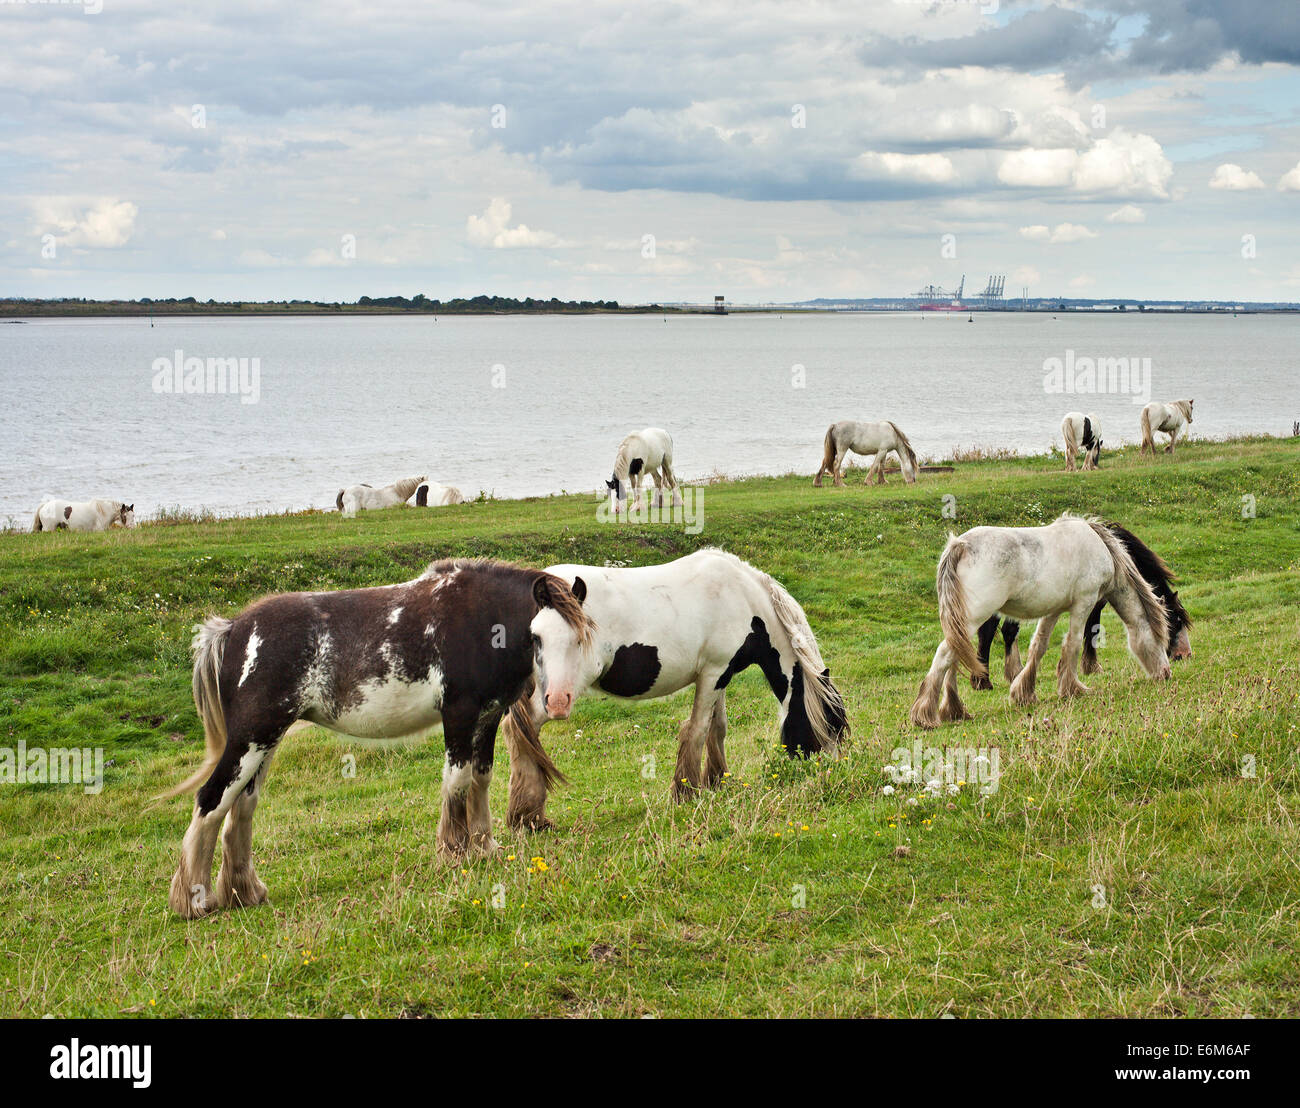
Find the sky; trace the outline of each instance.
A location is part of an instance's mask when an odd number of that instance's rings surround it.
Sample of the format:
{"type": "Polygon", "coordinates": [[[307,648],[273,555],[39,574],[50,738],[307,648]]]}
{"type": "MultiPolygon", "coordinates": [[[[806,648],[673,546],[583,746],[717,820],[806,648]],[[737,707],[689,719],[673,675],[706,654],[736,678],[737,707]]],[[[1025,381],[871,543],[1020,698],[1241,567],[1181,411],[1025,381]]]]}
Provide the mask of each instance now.
{"type": "Polygon", "coordinates": [[[0,296],[354,300],[361,295],[500,296],[675,302],[783,303],[811,298],[902,297],[929,283],[979,290],[992,273],[1005,274],[1008,295],[1300,301],[1300,5],[1291,0],[1100,0],[1043,4],[1010,0],[803,0],[634,4],[320,0],[313,3],[0,0],[0,296]]]}

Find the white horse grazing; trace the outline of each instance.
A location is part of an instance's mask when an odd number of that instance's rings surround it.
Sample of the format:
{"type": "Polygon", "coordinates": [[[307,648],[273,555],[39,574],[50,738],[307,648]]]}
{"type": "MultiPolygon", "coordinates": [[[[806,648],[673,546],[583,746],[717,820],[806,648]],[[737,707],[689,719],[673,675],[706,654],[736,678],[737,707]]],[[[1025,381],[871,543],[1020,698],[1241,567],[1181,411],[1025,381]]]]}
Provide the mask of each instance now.
{"type": "Polygon", "coordinates": [[[76,502],[54,499],[43,501],[36,511],[32,528],[33,532],[67,529],[77,531],[105,531],[114,526],[135,527],[134,505],[105,498],[76,502]]]}
{"type": "Polygon", "coordinates": [[[623,482],[630,478],[631,495],[634,502],[639,502],[641,482],[647,472],[652,476],[656,491],[656,506],[662,507],[664,487],[673,490],[673,506],[682,504],[677,479],[672,472],[673,454],[673,441],[668,432],[659,428],[648,428],[629,434],[619,445],[611,479],[606,482],[614,499],[614,513],[620,512],[624,495],[623,482]]]}
{"type": "Polygon", "coordinates": [[[1155,453],[1155,444],[1152,432],[1162,432],[1169,435],[1170,440],[1164,451],[1173,454],[1176,441],[1185,427],[1193,422],[1193,410],[1194,400],[1177,400],[1170,402],[1151,402],[1144,407],[1141,414],[1141,430],[1142,434],[1141,453],[1155,453]]]}
{"type": "Polygon", "coordinates": [[[905,481],[909,484],[916,482],[917,462],[915,453],[905,434],[891,421],[870,422],[840,421],[829,426],[824,439],[824,454],[821,466],[814,480],[814,486],[821,487],[823,473],[831,473],[836,487],[843,487],[842,466],[850,452],[875,456],[866,476],[866,483],[871,483],[874,478],[880,485],[885,483],[883,464],[890,450],[897,453],[905,481]]]}
{"type": "MultiPolygon", "coordinates": [[[[735,673],[757,664],[778,701],[780,737],[789,755],[834,754],[849,731],[842,699],[830,678],[803,609],[776,580],[733,555],[719,549],[704,549],[666,564],[631,569],[559,564],[546,571],[568,583],[595,627],[591,650],[558,666],[537,667],[534,686],[515,703],[504,726],[510,754],[509,824],[537,828],[549,826],[544,810],[549,784],[563,779],[539,743],[539,730],[548,718],[567,718],[575,700],[586,693],[634,700],[656,699],[695,685],[692,713],[680,729],[672,792],[680,800],[702,786],[715,787],[725,775],[726,689],[735,673]],[[701,757],[707,743],[707,766],[701,775],[701,757]]],[[[540,656],[551,636],[564,631],[543,611],[531,623],[540,656]]]]}
{"type": "Polygon", "coordinates": [[[986,675],[969,635],[995,613],[1017,620],[1039,618],[1025,665],[1010,686],[1010,702],[1021,706],[1033,703],[1037,670],[1060,614],[1069,612],[1069,624],[1058,667],[1058,691],[1063,698],[1087,691],[1075,673],[1087,619],[1098,601],[1110,603],[1126,626],[1129,648],[1152,679],[1168,679],[1170,668],[1165,646],[1168,631],[1166,611],[1158,596],[1142,577],[1124,543],[1100,521],[1065,514],[1048,526],[1025,528],[977,527],[949,540],[938,564],[937,583],[940,620],[944,636],[909,714],[913,724],[930,729],[942,722],[971,718],[958,697],[956,675],[959,661],[977,678],[986,675]]]}
{"type": "Polygon", "coordinates": [[[1061,429],[1065,445],[1067,468],[1071,471],[1076,471],[1076,461],[1081,450],[1083,454],[1083,470],[1099,469],[1099,458],[1102,442],[1095,417],[1078,412],[1070,412],[1063,418],[1061,429]]]}
{"type": "Polygon", "coordinates": [[[377,489],[367,484],[360,484],[340,489],[336,498],[336,506],[346,519],[354,517],[358,511],[388,508],[404,504],[416,491],[419,485],[428,479],[424,474],[416,477],[406,478],[377,489]]]}
{"type": "Polygon", "coordinates": [[[431,482],[420,485],[416,491],[416,499],[415,503],[417,507],[431,507],[446,506],[464,503],[464,497],[459,489],[431,482]]]}

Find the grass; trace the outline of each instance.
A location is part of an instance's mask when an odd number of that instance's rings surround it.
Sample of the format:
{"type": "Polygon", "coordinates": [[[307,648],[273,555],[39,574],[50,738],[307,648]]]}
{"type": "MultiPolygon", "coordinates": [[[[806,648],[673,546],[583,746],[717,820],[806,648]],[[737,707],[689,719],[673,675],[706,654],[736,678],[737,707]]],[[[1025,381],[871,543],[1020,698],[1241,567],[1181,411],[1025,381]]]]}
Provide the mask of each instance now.
{"type": "MultiPolygon", "coordinates": [[[[1253,440],[1189,445],[1173,458],[1112,454],[1098,473],[1068,475],[1052,457],[966,461],[917,485],[813,490],[807,476],[709,484],[701,535],[667,525],[600,525],[590,496],[479,503],[444,509],[214,520],[101,534],[0,535],[0,747],[103,747],[107,761],[103,792],[90,796],[74,785],[0,784],[0,1014],[200,1016],[605,1015],[1279,1016],[1300,1014],[1297,678],[1300,662],[1300,443],[1253,440]],[[558,830],[533,836],[498,827],[503,857],[446,868],[434,859],[441,741],[380,750],[309,731],[286,740],[257,816],[253,851],[272,903],[187,924],[167,912],[166,892],[189,811],[185,800],[146,812],[146,799],[199,764],[202,734],[189,697],[188,628],[208,611],[231,613],[264,592],[358,586],[406,579],[440,555],[487,555],[529,562],[658,562],[707,544],[722,545],[780,578],[803,603],[846,700],[856,735],[846,756],[833,764],[790,763],[776,752],[775,703],[753,669],[729,688],[731,778],[714,795],[677,807],[667,797],[677,724],[689,707],[685,694],[641,707],[591,699],[542,734],[571,783],[551,799],[558,830]],[[1056,698],[1049,657],[1035,710],[1012,709],[995,652],[995,692],[963,694],[976,719],[923,736],[925,744],[997,749],[1001,787],[906,803],[915,788],[883,793],[891,751],[918,738],[905,713],[937,640],[933,567],[950,526],[1045,524],[1063,510],[1099,513],[1135,529],[1175,567],[1194,624],[1193,655],[1164,687],[1142,679],[1113,617],[1091,694],[1066,704],[1056,698]],[[1243,518],[1243,495],[1255,496],[1256,518],[1243,518]]],[[[505,814],[505,750],[500,750],[491,806],[505,814]]]]}

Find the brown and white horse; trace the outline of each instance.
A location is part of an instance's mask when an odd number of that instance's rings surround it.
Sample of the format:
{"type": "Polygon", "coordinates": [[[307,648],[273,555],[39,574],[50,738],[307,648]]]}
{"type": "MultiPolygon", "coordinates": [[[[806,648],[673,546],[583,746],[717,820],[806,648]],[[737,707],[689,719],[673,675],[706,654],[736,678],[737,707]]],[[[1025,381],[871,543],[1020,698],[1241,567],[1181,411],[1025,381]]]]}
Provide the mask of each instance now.
{"type": "Polygon", "coordinates": [[[259,600],[231,620],[213,616],[198,628],[194,641],[193,696],[204,727],[207,758],[201,769],[163,796],[198,790],[168,899],[173,910],[190,919],[217,908],[259,904],[268,896],[251,860],[252,819],[274,753],[285,731],[298,719],[362,738],[397,738],[442,724],[446,746],[437,849],[447,857],[496,851],[487,800],[500,717],[530,684],[535,664],[545,664],[556,696],[571,690],[592,636],[592,625],[581,607],[582,593],[550,573],[487,561],[453,560],[434,563],[416,580],[389,586],[332,592],[278,594],[259,600]],[[209,888],[216,840],[224,819],[223,857],[214,895],[209,888]],[[542,631],[529,626],[542,611],[555,614],[542,631]]]}
{"type": "Polygon", "coordinates": [[[367,484],[359,484],[339,489],[336,498],[336,506],[345,518],[353,518],[359,510],[390,508],[405,504],[428,477],[424,475],[399,480],[380,488],[375,488],[367,484]]]}
{"type": "Polygon", "coordinates": [[[72,502],[56,499],[43,501],[35,513],[32,532],[66,529],[77,531],[105,531],[117,526],[132,528],[136,526],[134,505],[105,498],[98,498],[86,501],[72,502]]]}

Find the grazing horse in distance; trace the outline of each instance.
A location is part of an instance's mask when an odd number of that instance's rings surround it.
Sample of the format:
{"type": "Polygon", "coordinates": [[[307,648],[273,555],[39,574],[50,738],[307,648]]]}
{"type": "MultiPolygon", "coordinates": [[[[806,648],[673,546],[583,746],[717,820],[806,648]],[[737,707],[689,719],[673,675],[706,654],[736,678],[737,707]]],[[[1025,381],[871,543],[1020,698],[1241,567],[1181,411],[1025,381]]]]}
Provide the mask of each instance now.
{"type": "Polygon", "coordinates": [[[131,528],[136,526],[134,505],[111,499],[99,498],[85,501],[75,502],[53,499],[42,502],[36,511],[31,532],[48,531],[62,529],[78,531],[105,531],[115,526],[131,528]]]}
{"type": "Polygon", "coordinates": [[[353,518],[359,510],[388,508],[404,504],[417,490],[418,486],[427,480],[427,476],[422,475],[400,480],[378,489],[366,484],[353,485],[339,490],[336,499],[336,506],[345,518],[353,518]]]}
{"type": "MultiPolygon", "coordinates": [[[[1167,565],[1131,532],[1115,523],[1107,526],[1124,545],[1142,577],[1152,588],[1164,607],[1168,623],[1167,653],[1171,662],[1191,657],[1189,630],[1192,620],[1172,586],[1174,575],[1167,565]]],[[[977,634],[979,662],[987,669],[992,643],[1001,622],[1005,655],[1004,673],[1008,682],[1014,681],[1021,668],[1018,644],[1019,621],[994,614],[980,626],[977,634]]],[[[1101,617],[1106,601],[1099,600],[1087,618],[1083,640],[1081,669],[1084,674],[1101,673],[1101,668],[1096,653],[1101,631],[1101,617]]],[[[971,686],[976,689],[989,689],[993,687],[989,677],[971,674],[971,686]]]]}
{"type": "Polygon", "coordinates": [[[1087,471],[1099,468],[1099,458],[1102,441],[1099,435],[1099,428],[1094,417],[1078,412],[1070,412],[1063,418],[1061,429],[1064,441],[1067,467],[1070,471],[1076,471],[1076,461],[1081,450],[1084,457],[1082,468],[1087,471]]]}
{"type": "Polygon", "coordinates": [[[1034,703],[1037,671],[1059,616],[1069,612],[1069,626],[1058,667],[1058,692],[1064,698],[1088,691],[1075,674],[1087,616],[1099,601],[1110,603],[1127,627],[1129,648],[1152,679],[1165,680],[1171,675],[1167,654],[1168,622],[1164,606],[1138,570],[1131,555],[1114,532],[1099,521],[1065,514],[1048,526],[1020,528],[976,527],[959,536],[951,536],[939,561],[936,580],[943,637],[909,714],[913,724],[927,728],[970,717],[958,695],[956,673],[958,662],[976,676],[987,675],[970,639],[969,629],[997,613],[1016,619],[1039,619],[1026,663],[1010,686],[1011,703],[1024,706],[1034,703]]]}
{"type": "MultiPolygon", "coordinates": [[[[802,608],[776,580],[728,552],[709,548],[665,564],[628,568],[557,564],[546,570],[571,584],[595,626],[595,646],[572,691],[574,698],[586,693],[630,700],[658,699],[694,685],[694,700],[689,719],[680,727],[672,793],[679,800],[719,784],[725,775],[726,689],[735,674],[757,664],[779,704],[778,726],[783,746],[791,757],[834,753],[850,732],[841,695],[834,685],[802,608]]],[[[543,811],[550,784],[563,778],[540,745],[539,731],[547,719],[565,716],[573,700],[558,705],[554,679],[545,665],[538,665],[536,682],[511,709],[503,728],[510,753],[509,824],[537,828],[551,826],[543,811]]],[[[534,624],[555,623],[554,613],[543,612],[534,624]]]]}
{"type": "Polygon", "coordinates": [[[446,506],[464,503],[464,497],[458,488],[443,485],[436,483],[424,483],[417,488],[415,506],[420,507],[431,507],[446,506]]]}
{"type": "Polygon", "coordinates": [[[434,563],[417,579],[397,585],[332,592],[278,594],[258,600],[232,620],[213,616],[195,630],[192,688],[205,735],[206,761],[198,771],[163,796],[198,790],[168,899],[174,912],[191,919],[217,908],[259,904],[267,898],[266,887],[257,877],[251,858],[252,820],[272,758],[284,733],[299,719],[360,738],[398,738],[442,723],[446,746],[436,850],[445,858],[496,852],[488,803],[497,728],[503,712],[529,687],[535,663],[547,672],[554,696],[572,684],[592,641],[592,625],[570,585],[549,573],[489,561],[451,560],[434,563]],[[209,889],[215,844],[224,819],[223,857],[214,895],[209,889]],[[531,626],[542,611],[556,615],[541,629],[531,626]]]}
{"type": "Polygon", "coordinates": [[[1154,455],[1156,450],[1153,432],[1162,432],[1169,435],[1169,441],[1164,451],[1172,454],[1180,433],[1193,422],[1193,410],[1194,400],[1177,400],[1170,402],[1150,402],[1143,408],[1140,419],[1142,438],[1140,454],[1150,452],[1154,455]]]}
{"type": "Polygon", "coordinates": [[[916,483],[917,457],[906,435],[892,421],[864,422],[846,420],[832,424],[825,434],[823,459],[813,483],[815,487],[821,487],[823,473],[832,474],[834,486],[843,487],[842,466],[850,452],[875,456],[866,476],[866,483],[885,483],[883,464],[890,450],[897,453],[904,478],[907,484],[916,483]]]}
{"type": "Polygon", "coordinates": [[[674,506],[682,504],[678,480],[673,473],[673,440],[667,431],[659,428],[647,428],[627,435],[619,445],[611,478],[606,483],[613,499],[613,509],[616,515],[621,511],[624,494],[623,482],[630,479],[632,503],[639,503],[641,483],[646,473],[650,474],[655,486],[655,504],[662,508],[664,488],[672,489],[674,506]]]}

